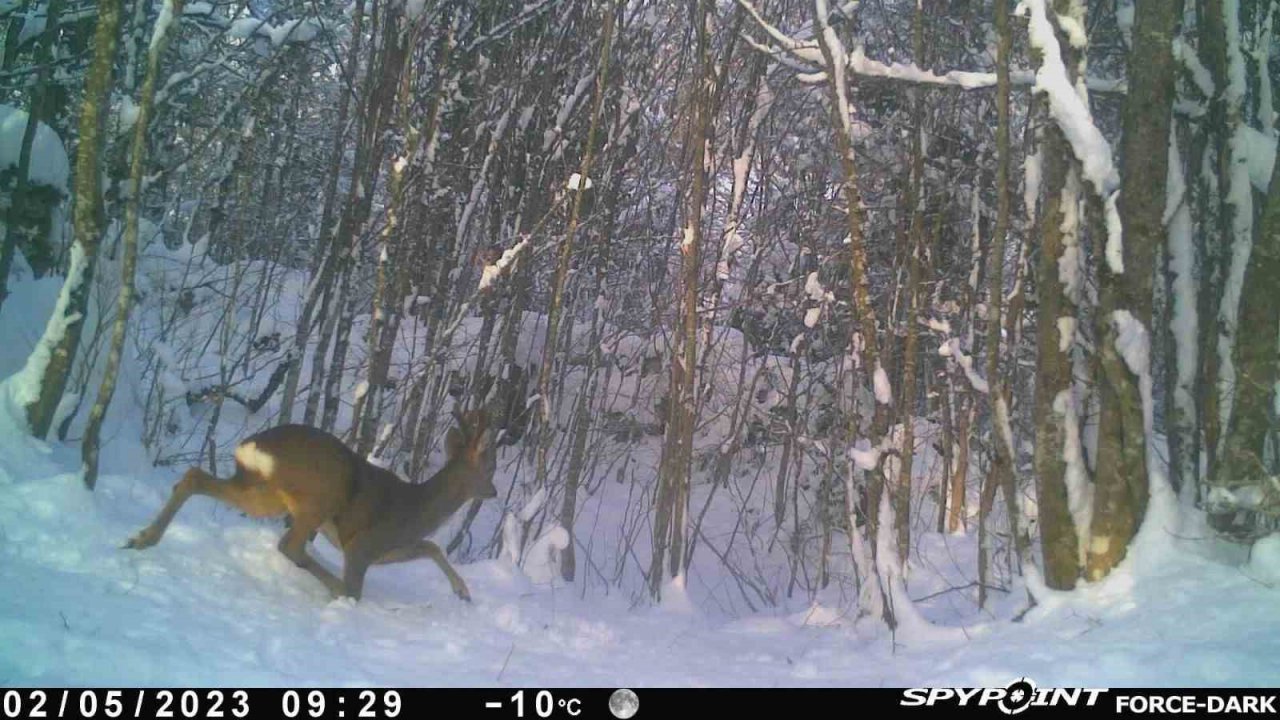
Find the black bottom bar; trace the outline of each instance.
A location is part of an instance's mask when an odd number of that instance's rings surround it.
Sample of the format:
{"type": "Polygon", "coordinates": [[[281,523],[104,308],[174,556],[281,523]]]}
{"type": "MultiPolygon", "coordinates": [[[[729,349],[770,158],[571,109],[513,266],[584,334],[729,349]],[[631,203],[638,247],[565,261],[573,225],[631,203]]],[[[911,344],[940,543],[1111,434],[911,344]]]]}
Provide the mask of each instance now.
{"type": "Polygon", "coordinates": [[[917,716],[934,714],[999,717],[1008,715],[1041,716],[1066,712],[1094,716],[1177,715],[1277,715],[1277,690],[1189,690],[1038,688],[1024,678],[1001,688],[833,689],[368,689],[172,689],[84,689],[38,688],[0,690],[0,720],[108,720],[146,718],[166,720],[274,720],[419,720],[424,717],[510,719],[557,719],[705,717],[710,718],[767,717],[773,720],[814,717],[841,717],[883,712],[917,716]]]}

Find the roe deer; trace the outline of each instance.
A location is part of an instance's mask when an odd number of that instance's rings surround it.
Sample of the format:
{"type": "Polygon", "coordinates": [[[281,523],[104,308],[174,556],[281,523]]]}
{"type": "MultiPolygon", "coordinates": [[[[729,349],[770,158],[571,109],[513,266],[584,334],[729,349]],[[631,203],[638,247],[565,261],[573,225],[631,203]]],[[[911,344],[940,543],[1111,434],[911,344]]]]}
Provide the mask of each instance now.
{"type": "Polygon", "coordinates": [[[306,425],[283,425],[258,433],[240,443],[234,453],[236,468],[231,479],[222,480],[197,467],[190,468],[175,486],[170,499],[152,523],[128,541],[125,548],[142,549],[158,543],[176,513],[191,495],[208,495],[256,517],[291,515],[292,523],[277,546],[284,555],[322,581],[334,596],[361,597],[365,574],[370,565],[402,562],[423,557],[431,558],[447,576],[455,593],[464,600],[471,600],[465,582],[449,564],[443,550],[425,537],[440,527],[460,507],[474,498],[492,498],[498,494],[487,472],[486,416],[479,410],[456,416],[459,425],[449,430],[446,437],[447,464],[423,484],[407,484],[394,473],[367,462],[331,434],[306,425]],[[307,553],[306,544],[319,529],[344,555],[343,579],[339,579],[307,553]]]}

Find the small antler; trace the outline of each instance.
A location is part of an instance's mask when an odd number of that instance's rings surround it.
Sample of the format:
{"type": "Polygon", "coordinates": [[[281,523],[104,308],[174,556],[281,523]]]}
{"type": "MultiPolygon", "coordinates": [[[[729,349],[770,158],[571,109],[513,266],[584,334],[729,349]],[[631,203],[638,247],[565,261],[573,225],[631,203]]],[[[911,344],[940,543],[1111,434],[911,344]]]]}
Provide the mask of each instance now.
{"type": "Polygon", "coordinates": [[[468,444],[476,443],[484,434],[487,428],[487,415],[482,408],[463,411],[456,406],[452,412],[458,430],[468,444]]]}
{"type": "Polygon", "coordinates": [[[479,437],[483,435],[487,428],[487,414],[483,409],[479,408],[467,413],[467,418],[470,428],[469,428],[474,437],[479,437]]]}

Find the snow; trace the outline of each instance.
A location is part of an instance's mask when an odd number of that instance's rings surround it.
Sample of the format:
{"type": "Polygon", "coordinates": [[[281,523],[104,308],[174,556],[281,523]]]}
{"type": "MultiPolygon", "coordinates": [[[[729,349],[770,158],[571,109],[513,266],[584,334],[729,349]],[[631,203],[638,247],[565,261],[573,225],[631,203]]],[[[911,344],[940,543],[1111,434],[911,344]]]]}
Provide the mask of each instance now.
{"type": "Polygon", "coordinates": [[[1071,389],[1060,390],[1054,399],[1053,408],[1064,430],[1062,457],[1066,467],[1064,479],[1068,496],[1068,509],[1073,521],[1078,541],[1079,560],[1083,567],[1086,557],[1086,546],[1082,539],[1090,537],[1093,496],[1093,485],[1089,478],[1084,456],[1079,415],[1071,389]]]}
{"type": "Polygon", "coordinates": [[[1280,583],[1280,531],[1259,540],[1253,545],[1247,569],[1248,574],[1261,582],[1272,583],[1280,583]]]}
{"type": "Polygon", "coordinates": [[[1199,93],[1205,98],[1213,98],[1214,84],[1211,74],[1201,61],[1195,49],[1191,47],[1180,37],[1175,37],[1172,44],[1173,55],[1176,60],[1184,64],[1199,93]]]}
{"type": "Polygon", "coordinates": [[[1077,319],[1073,316],[1064,316],[1058,318],[1056,322],[1059,335],[1059,352],[1065,353],[1069,351],[1074,341],[1077,324],[1077,319]]]}
{"type": "Polygon", "coordinates": [[[525,503],[518,515],[519,519],[523,522],[529,522],[535,517],[537,512],[545,503],[548,496],[547,488],[543,487],[538,489],[525,503]]]}
{"type": "Polygon", "coordinates": [[[264,20],[255,18],[238,18],[230,24],[227,32],[231,37],[239,39],[249,39],[255,36],[261,36],[270,40],[273,46],[280,47],[287,43],[306,43],[316,38],[323,26],[320,20],[313,18],[306,18],[287,21],[278,26],[264,20]]]}
{"type": "Polygon", "coordinates": [[[310,18],[292,20],[271,29],[269,34],[273,44],[278,47],[287,43],[306,43],[318,36],[322,26],[318,20],[310,18]]]}
{"type": "Polygon", "coordinates": [[[1014,442],[1009,409],[1003,394],[997,393],[995,404],[995,422],[1000,435],[1001,440],[1012,455],[1016,454],[1016,447],[1014,442]]]}
{"type": "Polygon", "coordinates": [[[990,87],[996,84],[996,73],[973,72],[953,70],[941,75],[920,68],[913,63],[884,63],[866,57],[863,47],[859,46],[848,55],[848,63],[850,68],[859,75],[890,78],[925,84],[957,86],[966,89],[972,89],[990,87]]]}
{"type": "MultiPolygon", "coordinates": [[[[568,686],[824,686],[1001,685],[1024,675],[1042,685],[1269,686],[1274,683],[1273,659],[1280,653],[1280,624],[1273,611],[1276,592],[1256,581],[1280,567],[1276,539],[1261,542],[1244,572],[1193,551],[1121,570],[1106,582],[1047,597],[1019,623],[978,618],[939,637],[922,625],[895,639],[853,619],[828,599],[791,610],[727,618],[702,607],[685,576],[665,584],[660,607],[634,607],[626,597],[591,595],[540,585],[504,558],[456,565],[475,596],[471,604],[454,599],[442,574],[426,561],[372,570],[364,601],[329,601],[319,585],[275,551],[278,530],[196,499],[178,518],[162,544],[142,553],[117,548],[162,503],[174,470],[126,469],[108,444],[106,464],[116,466],[90,495],[73,472],[74,451],[31,444],[6,413],[0,420],[0,522],[7,540],[0,548],[5,611],[0,626],[0,674],[19,685],[213,685],[568,686]]],[[[321,541],[316,547],[323,561],[333,562],[333,552],[321,541]]],[[[897,584],[888,584],[898,612],[904,607],[897,584]]],[[[944,546],[935,545],[936,561],[951,564],[944,546]]]]}
{"type": "Polygon", "coordinates": [[[1033,228],[1037,217],[1037,211],[1043,170],[1042,166],[1040,149],[1037,144],[1034,151],[1026,156],[1024,163],[1024,180],[1023,203],[1027,228],[1033,228]]]}
{"type": "Polygon", "coordinates": [[[953,332],[950,324],[947,320],[930,317],[925,320],[926,326],[931,330],[945,335],[949,335],[953,332]]]}
{"type": "Polygon", "coordinates": [[[1124,270],[1122,235],[1122,224],[1118,209],[1118,191],[1107,197],[1104,203],[1104,213],[1107,236],[1105,244],[1105,256],[1109,270],[1120,275],[1124,270]]]}
{"type": "Polygon", "coordinates": [[[817,303],[832,302],[835,300],[834,294],[826,290],[818,278],[818,273],[815,271],[810,273],[806,278],[804,290],[809,299],[817,303]]]}
{"type": "Polygon", "coordinates": [[[1057,13],[1056,18],[1059,27],[1067,39],[1072,48],[1076,50],[1083,50],[1087,48],[1088,44],[1087,30],[1082,21],[1082,8],[1077,0],[1075,12],[1057,13]]]}
{"type": "Polygon", "coordinates": [[[1063,286],[1064,294],[1070,302],[1079,306],[1083,290],[1085,274],[1083,266],[1084,260],[1082,249],[1080,245],[1080,182],[1078,173],[1073,167],[1068,174],[1060,195],[1060,211],[1062,215],[1061,229],[1063,249],[1058,259],[1058,268],[1059,280],[1063,286]]]}
{"type": "MultiPolygon", "coordinates": [[[[65,196],[69,194],[70,161],[62,142],[53,129],[41,121],[32,140],[28,178],[31,182],[57,189],[65,196]]],[[[12,105],[0,104],[0,170],[9,170],[18,168],[23,137],[28,123],[28,114],[12,105]]]]}
{"type": "Polygon", "coordinates": [[[1224,99],[1229,106],[1236,105],[1237,111],[1247,91],[1247,83],[1245,61],[1240,42],[1241,37],[1239,0],[1224,0],[1220,5],[1223,15],[1226,42],[1227,68],[1227,86],[1224,91],[1224,99]]]}
{"type": "Polygon", "coordinates": [[[961,368],[973,389],[980,393],[985,394],[989,392],[989,385],[986,379],[982,378],[975,369],[972,356],[965,353],[962,349],[958,338],[949,338],[939,347],[937,352],[939,356],[953,358],[961,368]]]}
{"type": "Polygon", "coordinates": [[[34,3],[29,6],[24,14],[20,31],[17,40],[18,45],[23,45],[44,33],[47,27],[47,13],[42,5],[38,3],[34,3]]]}
{"type": "Polygon", "coordinates": [[[548,584],[560,576],[560,553],[568,547],[570,540],[569,532],[558,524],[549,529],[530,546],[526,552],[521,566],[526,576],[536,584],[548,584]]]}
{"type": "Polygon", "coordinates": [[[856,445],[850,448],[848,452],[850,458],[856,468],[866,471],[873,470],[878,466],[881,453],[880,447],[872,447],[867,440],[863,439],[856,445]]]}
{"type": "Polygon", "coordinates": [[[1275,135],[1264,134],[1249,126],[1242,124],[1239,130],[1243,158],[1246,162],[1251,183],[1258,192],[1265,194],[1268,190],[1277,153],[1277,140],[1275,135]]]}
{"type": "MultiPolygon", "coordinates": [[[[787,576],[787,553],[735,556],[744,563],[729,571],[706,546],[745,528],[739,508],[723,499],[750,486],[735,484],[716,495],[688,572],[662,583],[660,604],[649,601],[639,570],[628,566],[629,579],[604,585],[594,569],[649,560],[642,517],[635,543],[611,536],[640,499],[609,475],[584,478],[580,520],[572,535],[555,523],[556,489],[529,487],[520,447],[504,448],[495,482],[503,495],[482,505],[475,550],[453,558],[474,602],[459,601],[434,563],[423,561],[373,568],[362,601],[331,600],[322,586],[276,551],[281,522],[249,518],[205,497],[190,500],[159,545],[143,552],[118,548],[162,507],[183,465],[154,465],[155,453],[141,444],[140,368],[127,357],[110,421],[97,490],[89,494],[80,481],[78,444],[43,443],[26,435],[13,396],[23,385],[22,366],[63,286],[55,279],[31,280],[17,272],[0,323],[0,558],[0,676],[10,685],[493,686],[1002,686],[1025,675],[1042,686],[1273,686],[1280,647],[1280,619],[1274,611],[1280,539],[1262,540],[1248,560],[1232,556],[1199,527],[1198,515],[1179,516],[1165,485],[1153,480],[1151,511],[1128,560],[1109,578],[1068,593],[1037,591],[1039,605],[1014,622],[1027,603],[1016,578],[981,612],[974,605],[974,534],[939,534],[914,525],[911,559],[895,557],[891,512],[877,537],[835,535],[831,587],[811,594],[803,590],[753,609],[729,601],[753,559],[773,578],[787,576]],[[571,541],[578,553],[579,580],[568,584],[559,578],[560,558],[571,541]],[[901,624],[895,636],[877,621],[880,584],[901,624]],[[481,551],[483,539],[499,534],[521,540],[481,551]],[[855,564],[868,581],[858,588],[849,581],[855,564]],[[871,541],[884,562],[873,568],[871,541]],[[878,589],[860,605],[859,590],[878,589]]],[[[197,386],[218,364],[149,320],[190,266],[203,273],[199,246],[170,251],[155,242],[140,262],[137,344],[180,383],[184,373],[197,386]]],[[[918,420],[912,503],[927,507],[936,459],[925,420],[918,420]]],[[[876,467],[882,454],[865,439],[849,450],[844,510],[855,523],[859,468],[876,467]]],[[[633,367],[662,352],[653,339],[627,335],[605,341],[618,368],[633,367]]],[[[221,467],[227,471],[232,437],[275,416],[270,406],[253,418],[227,403],[221,467]]],[[[197,290],[190,333],[206,330],[199,317],[226,312],[224,299],[208,288],[197,290]]],[[[523,315],[517,355],[536,358],[543,316],[523,315]]],[[[771,356],[757,366],[764,387],[787,387],[786,360],[771,356]]],[[[208,419],[189,410],[179,394],[173,415],[180,436],[205,428],[208,419]]],[[[633,447],[640,483],[656,466],[662,438],[633,447]]],[[[711,364],[707,418],[720,411],[719,393],[738,390],[711,364]]],[[[715,351],[736,358],[746,344],[742,333],[721,327],[715,351]]],[[[634,402],[637,372],[610,387],[623,408],[634,402]]],[[[337,569],[341,558],[323,537],[311,545],[318,561],[337,569]]],[[[1124,353],[1141,366],[1141,335],[1127,328],[1124,353]]],[[[284,297],[304,296],[306,276],[283,277],[284,297]]],[[[708,489],[700,476],[691,486],[691,507],[703,507],[708,489]]],[[[695,436],[699,452],[724,446],[725,436],[695,436]]],[[[291,312],[272,309],[263,326],[287,327],[291,312]]],[[[595,341],[578,326],[574,353],[595,341]]],[[[458,335],[478,334],[479,318],[468,318],[458,335]]],[[[902,464],[890,453],[883,468],[893,474],[902,464]]],[[[882,448],[899,448],[891,433],[882,448]]]]}
{"type": "Polygon", "coordinates": [[[535,110],[534,106],[526,106],[521,112],[517,120],[517,127],[522,131],[526,129],[533,116],[535,110]]]}
{"type": "Polygon", "coordinates": [[[82,319],[80,313],[68,313],[72,293],[83,281],[89,264],[79,243],[71,243],[70,256],[66,278],[43,334],[30,353],[21,371],[7,381],[5,385],[14,403],[22,408],[36,401],[39,397],[44,374],[56,348],[61,342],[69,327],[82,319]]]}
{"type": "Polygon", "coordinates": [[[1112,317],[1117,333],[1115,342],[1117,351],[1132,374],[1138,377],[1141,399],[1143,404],[1145,435],[1150,455],[1153,433],[1153,414],[1152,381],[1150,374],[1150,341],[1148,329],[1127,310],[1115,310],[1112,317]]]}
{"type": "Polygon", "coordinates": [[[1107,234],[1105,254],[1110,271],[1117,274],[1123,273],[1122,232],[1117,203],[1120,180],[1111,148],[1104,135],[1094,123],[1088,106],[1071,82],[1061,56],[1055,30],[1047,15],[1046,0],[1024,0],[1018,4],[1017,13],[1029,15],[1029,43],[1042,53],[1042,63],[1036,74],[1035,91],[1044,93],[1048,100],[1050,112],[1081,164],[1084,175],[1104,203],[1107,234]]]}
{"type": "Polygon", "coordinates": [[[153,26],[149,47],[150,52],[156,52],[160,45],[164,37],[174,22],[174,0],[164,0],[159,14],[153,26]]]}
{"type": "Polygon", "coordinates": [[[118,99],[117,103],[112,107],[116,119],[110,126],[122,135],[131,130],[140,113],[140,108],[129,95],[124,95],[118,99]]]}
{"type": "MultiPolygon", "coordinates": [[[[1278,18],[1274,7],[1266,14],[1255,41],[1253,61],[1261,68],[1267,67],[1271,60],[1273,43],[1275,39],[1274,23],[1278,18]]],[[[1259,121],[1267,135],[1275,137],[1278,130],[1276,123],[1279,114],[1275,108],[1273,98],[1274,77],[1269,83],[1266,79],[1258,83],[1258,95],[1259,121]]]]}
{"type": "MultiPolygon", "coordinates": [[[[1185,425],[1192,425],[1197,415],[1196,377],[1199,360],[1199,338],[1198,283],[1195,274],[1195,250],[1190,205],[1176,133],[1170,133],[1168,176],[1164,217],[1168,235],[1168,270],[1170,275],[1171,307],[1170,329],[1175,348],[1175,381],[1172,389],[1174,406],[1180,414],[1185,425]]],[[[1194,471],[1193,458],[1183,459],[1182,477],[1194,471]]],[[[1189,482],[1185,487],[1189,490],[1193,487],[1189,482]]]]}
{"type": "Polygon", "coordinates": [[[232,23],[227,33],[232,37],[240,39],[247,39],[259,32],[263,28],[269,28],[270,26],[265,20],[254,18],[237,18],[232,23]]]}
{"type": "Polygon", "coordinates": [[[815,306],[806,310],[803,322],[807,328],[812,328],[816,326],[821,316],[822,309],[821,306],[815,306]]]}
{"type": "Polygon", "coordinates": [[[1134,0],[1117,0],[1115,12],[1117,24],[1122,34],[1126,47],[1131,45],[1132,30],[1135,22],[1135,5],[1134,0]]]}
{"type": "Polygon", "coordinates": [[[887,374],[881,365],[877,361],[873,376],[874,391],[876,400],[879,404],[886,405],[893,405],[893,394],[891,385],[887,374]]]}
{"type": "MultiPolygon", "coordinates": [[[[561,139],[564,127],[582,100],[584,95],[595,79],[595,72],[593,68],[587,70],[578,80],[572,92],[567,96],[563,98],[561,106],[557,112],[553,127],[545,131],[542,151],[547,152],[561,139]]],[[[557,146],[557,156],[561,148],[557,146]]]]}
{"type": "Polygon", "coordinates": [[[696,618],[699,613],[695,604],[688,593],[686,577],[682,574],[670,579],[660,587],[660,608],[663,614],[696,618]]]}
{"type": "Polygon", "coordinates": [[[1218,334],[1220,413],[1221,421],[1226,428],[1233,408],[1236,373],[1233,349],[1238,332],[1239,306],[1252,247],[1254,224],[1254,213],[1248,155],[1250,148],[1246,126],[1240,122],[1228,141],[1230,160],[1228,186],[1225,190],[1225,201],[1232,206],[1230,234],[1230,260],[1223,287],[1218,319],[1221,328],[1218,334]]]}
{"type": "MultiPolygon", "coordinates": [[[[582,184],[582,177],[580,173],[574,172],[570,177],[567,183],[567,188],[571,190],[578,190],[582,184]]],[[[593,185],[593,181],[588,177],[585,181],[585,189],[590,189],[593,185]]]]}
{"type": "Polygon", "coordinates": [[[971,245],[973,251],[973,260],[968,278],[968,284],[970,288],[976,291],[978,287],[980,270],[979,250],[981,246],[981,206],[979,181],[981,177],[976,177],[970,195],[970,223],[971,245]]]}
{"type": "Polygon", "coordinates": [[[515,261],[528,244],[527,237],[512,247],[505,250],[495,263],[484,265],[478,289],[484,291],[490,288],[515,261]]]}

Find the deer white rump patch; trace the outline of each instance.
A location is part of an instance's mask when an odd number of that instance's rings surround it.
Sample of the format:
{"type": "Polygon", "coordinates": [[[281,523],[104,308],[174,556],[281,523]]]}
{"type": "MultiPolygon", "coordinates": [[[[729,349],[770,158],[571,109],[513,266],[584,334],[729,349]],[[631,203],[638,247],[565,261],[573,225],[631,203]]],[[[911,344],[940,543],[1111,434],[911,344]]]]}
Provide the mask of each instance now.
{"type": "Polygon", "coordinates": [[[238,446],[234,454],[236,460],[245,470],[256,473],[265,478],[272,476],[276,465],[276,460],[274,456],[260,448],[253,442],[246,442],[238,446]]]}

